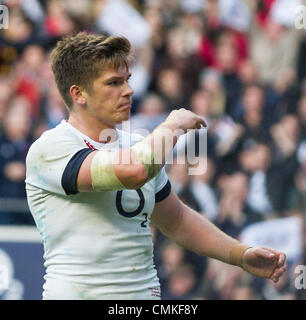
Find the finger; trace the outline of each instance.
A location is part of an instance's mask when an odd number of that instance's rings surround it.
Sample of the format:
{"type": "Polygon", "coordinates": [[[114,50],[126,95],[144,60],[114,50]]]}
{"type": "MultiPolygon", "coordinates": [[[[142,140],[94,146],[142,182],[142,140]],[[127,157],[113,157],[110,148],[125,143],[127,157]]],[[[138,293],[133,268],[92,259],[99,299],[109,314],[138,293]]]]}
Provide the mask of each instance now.
{"type": "Polygon", "coordinates": [[[279,257],[278,266],[278,267],[282,267],[285,263],[286,259],[286,255],[282,253],[281,253],[279,257]]]}
{"type": "Polygon", "coordinates": [[[275,283],[277,283],[278,282],[280,277],[282,274],[281,275],[278,271],[277,273],[273,273],[270,277],[271,280],[275,283]]]}
{"type": "Polygon", "coordinates": [[[198,122],[196,123],[200,125],[200,129],[202,125],[203,126],[206,128],[207,126],[207,124],[203,118],[199,118],[198,122]]]}
{"type": "Polygon", "coordinates": [[[255,252],[256,256],[266,258],[268,259],[275,258],[275,253],[265,248],[258,248],[255,252]]]}
{"type": "Polygon", "coordinates": [[[271,277],[272,279],[277,280],[278,280],[280,276],[284,273],[284,271],[280,269],[279,269],[273,273],[271,277]]]}
{"type": "Polygon", "coordinates": [[[272,274],[270,278],[275,282],[277,282],[281,276],[285,273],[286,269],[286,267],[281,267],[283,268],[278,269],[272,274]]]}
{"type": "Polygon", "coordinates": [[[285,263],[286,259],[286,255],[283,253],[273,249],[269,248],[261,248],[268,251],[274,253],[277,258],[278,256],[278,261],[277,265],[278,267],[282,267],[285,263]]]}
{"type": "Polygon", "coordinates": [[[261,247],[261,248],[273,253],[279,256],[279,255],[284,253],[281,252],[271,248],[261,247]]]}

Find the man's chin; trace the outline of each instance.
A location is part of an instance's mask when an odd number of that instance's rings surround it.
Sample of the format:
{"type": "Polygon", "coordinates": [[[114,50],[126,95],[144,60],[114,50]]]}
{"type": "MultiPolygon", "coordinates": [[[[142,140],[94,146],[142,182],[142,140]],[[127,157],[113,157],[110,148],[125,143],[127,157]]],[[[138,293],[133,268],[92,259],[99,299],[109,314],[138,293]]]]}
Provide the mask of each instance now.
{"type": "Polygon", "coordinates": [[[123,113],[120,121],[120,122],[129,120],[130,118],[130,114],[131,116],[130,111],[126,112],[124,115],[123,113]]]}

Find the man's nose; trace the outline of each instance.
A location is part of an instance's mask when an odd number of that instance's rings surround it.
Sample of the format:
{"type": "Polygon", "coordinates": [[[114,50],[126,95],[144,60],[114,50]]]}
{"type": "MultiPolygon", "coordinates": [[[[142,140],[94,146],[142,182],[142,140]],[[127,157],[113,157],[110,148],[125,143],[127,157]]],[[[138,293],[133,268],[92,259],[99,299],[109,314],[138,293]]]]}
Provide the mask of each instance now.
{"type": "Polygon", "coordinates": [[[129,84],[130,83],[126,83],[126,84],[124,88],[123,95],[126,96],[132,96],[134,92],[133,90],[129,84]]]}

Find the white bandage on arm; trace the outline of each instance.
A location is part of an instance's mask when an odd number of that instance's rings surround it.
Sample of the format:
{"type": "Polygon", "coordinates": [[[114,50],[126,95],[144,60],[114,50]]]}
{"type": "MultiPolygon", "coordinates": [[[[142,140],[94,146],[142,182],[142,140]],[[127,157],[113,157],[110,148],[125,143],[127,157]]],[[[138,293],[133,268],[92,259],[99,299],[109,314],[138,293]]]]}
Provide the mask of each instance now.
{"type": "Polygon", "coordinates": [[[118,163],[118,152],[98,151],[94,156],[91,163],[91,174],[92,184],[93,190],[97,192],[105,190],[122,190],[127,189],[120,181],[116,175],[114,169],[114,164],[118,163]]]}
{"type": "MultiPolygon", "coordinates": [[[[121,182],[115,173],[114,168],[114,164],[119,164],[118,157],[118,152],[98,151],[94,156],[91,163],[91,177],[93,190],[97,192],[105,190],[122,190],[127,189],[121,182]]],[[[147,178],[146,181],[148,181],[155,177],[163,166],[163,164],[154,164],[154,152],[148,144],[144,142],[139,142],[132,146],[131,149],[137,157],[138,161],[144,166],[146,173],[147,178]]]]}
{"type": "Polygon", "coordinates": [[[138,159],[143,165],[146,171],[147,178],[147,182],[148,181],[155,177],[161,169],[163,166],[163,164],[156,164],[154,161],[154,152],[148,143],[141,141],[132,146],[131,149],[136,154],[138,159]]]}

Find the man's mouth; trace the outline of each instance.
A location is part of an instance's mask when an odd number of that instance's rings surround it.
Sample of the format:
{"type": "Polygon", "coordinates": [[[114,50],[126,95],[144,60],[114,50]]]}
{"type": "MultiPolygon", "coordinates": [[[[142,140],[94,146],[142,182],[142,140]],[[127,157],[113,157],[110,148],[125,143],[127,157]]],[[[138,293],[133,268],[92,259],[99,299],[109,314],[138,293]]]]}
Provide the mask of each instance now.
{"type": "Polygon", "coordinates": [[[125,103],[120,105],[119,108],[120,109],[126,109],[131,108],[131,102],[127,102],[125,103]]]}

